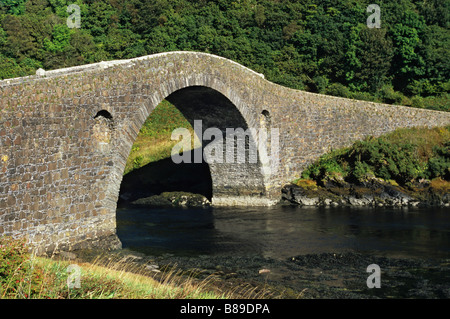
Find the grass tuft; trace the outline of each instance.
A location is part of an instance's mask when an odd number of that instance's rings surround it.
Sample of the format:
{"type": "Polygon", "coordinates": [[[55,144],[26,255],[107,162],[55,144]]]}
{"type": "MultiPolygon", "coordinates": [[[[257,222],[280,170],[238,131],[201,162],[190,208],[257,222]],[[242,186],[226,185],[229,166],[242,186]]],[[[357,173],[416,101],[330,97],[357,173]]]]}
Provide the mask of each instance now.
{"type": "Polygon", "coordinates": [[[0,238],[0,298],[5,299],[215,299],[240,298],[264,298],[270,295],[268,291],[248,286],[237,285],[231,289],[218,285],[218,277],[211,275],[201,279],[198,272],[185,273],[175,267],[166,267],[158,273],[153,273],[143,265],[128,262],[125,258],[117,258],[110,255],[101,256],[91,262],[55,260],[51,258],[37,257],[27,252],[28,248],[23,241],[18,241],[7,238],[0,238]],[[79,269],[79,287],[74,286],[70,288],[69,283],[76,283],[73,276],[78,274],[70,270],[75,264],[75,269],[79,269]]]}

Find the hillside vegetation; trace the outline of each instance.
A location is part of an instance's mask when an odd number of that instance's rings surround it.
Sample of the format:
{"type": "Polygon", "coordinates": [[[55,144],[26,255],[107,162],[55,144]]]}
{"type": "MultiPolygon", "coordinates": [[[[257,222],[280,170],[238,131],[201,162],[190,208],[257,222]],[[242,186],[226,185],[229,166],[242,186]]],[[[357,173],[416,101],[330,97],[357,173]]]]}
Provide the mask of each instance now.
{"type": "Polygon", "coordinates": [[[178,142],[177,140],[171,140],[172,131],[178,128],[188,128],[194,137],[194,132],[190,123],[176,107],[168,101],[164,100],[154,109],[143,125],[133,145],[126,164],[124,175],[134,170],[142,167],[150,163],[165,159],[170,157],[172,149],[178,142]]]}
{"type": "Polygon", "coordinates": [[[33,74],[38,68],[53,69],[115,59],[131,58],[156,53],[177,50],[189,50],[213,53],[236,61],[265,75],[268,80],[288,87],[338,96],[449,111],[450,40],[449,23],[450,2],[446,0],[386,0],[381,3],[381,28],[367,28],[366,21],[370,14],[365,9],[374,1],[364,0],[302,0],[218,0],[157,0],[153,1],[137,0],[1,0],[0,5],[0,79],[33,74]],[[70,29],[66,24],[68,4],[79,4],[81,28],[70,29]]]}

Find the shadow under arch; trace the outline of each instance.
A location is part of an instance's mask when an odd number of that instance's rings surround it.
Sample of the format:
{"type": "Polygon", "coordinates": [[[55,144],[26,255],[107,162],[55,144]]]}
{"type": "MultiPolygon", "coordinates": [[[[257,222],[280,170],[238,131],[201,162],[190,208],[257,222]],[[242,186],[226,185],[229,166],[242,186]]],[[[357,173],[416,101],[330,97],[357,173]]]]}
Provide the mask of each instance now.
{"type": "Polygon", "coordinates": [[[198,129],[195,133],[201,139],[205,131],[210,128],[218,129],[223,134],[223,140],[203,140],[201,148],[202,156],[206,147],[215,143],[223,143],[222,162],[207,163],[203,157],[200,162],[194,162],[194,154],[198,149],[186,153],[187,157],[191,159],[191,163],[184,163],[176,164],[169,158],[149,164],[124,176],[120,187],[119,204],[125,199],[129,201],[169,191],[182,191],[200,194],[209,199],[213,205],[251,205],[249,201],[260,198],[264,198],[265,192],[264,182],[258,155],[254,161],[250,160],[250,150],[253,146],[258,154],[254,138],[250,133],[248,124],[239,110],[230,100],[221,93],[211,88],[203,86],[190,86],[171,93],[166,99],[176,107],[190,123],[192,127],[198,129]],[[243,163],[237,160],[239,145],[245,145],[245,159],[243,163]],[[231,143],[227,144],[229,138],[233,139],[231,143]],[[232,134],[233,130],[241,130],[232,134]],[[201,120],[200,129],[198,124],[201,120]]]}
{"type": "Polygon", "coordinates": [[[212,180],[208,164],[204,163],[185,163],[175,164],[170,157],[154,162],[150,163],[138,169],[136,169],[124,176],[121,185],[118,206],[124,206],[138,199],[152,196],[153,195],[159,195],[164,192],[186,192],[203,195],[211,202],[212,196],[212,180]]]}

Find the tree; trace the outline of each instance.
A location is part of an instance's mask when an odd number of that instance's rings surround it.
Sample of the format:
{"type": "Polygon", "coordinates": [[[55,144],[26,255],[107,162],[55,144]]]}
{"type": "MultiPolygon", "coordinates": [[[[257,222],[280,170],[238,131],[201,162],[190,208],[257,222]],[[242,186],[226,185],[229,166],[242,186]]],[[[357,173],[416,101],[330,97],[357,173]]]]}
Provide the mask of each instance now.
{"type": "Polygon", "coordinates": [[[442,28],[437,25],[426,26],[426,27],[421,45],[419,51],[424,61],[425,75],[412,81],[407,88],[409,94],[426,96],[440,94],[445,92],[449,92],[444,89],[445,84],[450,81],[448,77],[450,73],[450,34],[447,29],[442,28]]]}
{"type": "Polygon", "coordinates": [[[415,79],[425,74],[425,64],[423,58],[419,53],[419,47],[421,43],[421,39],[420,37],[423,33],[425,25],[422,17],[418,16],[415,12],[408,11],[403,14],[404,19],[402,23],[398,23],[394,25],[390,29],[391,34],[395,48],[393,60],[394,72],[395,77],[393,84],[397,89],[402,90],[415,79]]]}
{"type": "Polygon", "coordinates": [[[5,8],[7,13],[14,15],[20,15],[24,13],[25,11],[25,4],[28,0],[3,0],[1,1],[0,2],[0,6],[5,8]]]}
{"type": "Polygon", "coordinates": [[[255,21],[258,26],[258,27],[262,27],[266,19],[264,12],[264,7],[260,5],[257,5],[255,11],[255,21]]]}
{"type": "Polygon", "coordinates": [[[7,34],[0,25],[0,48],[1,48],[6,44],[7,40],[7,34]]]}
{"type": "Polygon", "coordinates": [[[418,1],[418,7],[421,14],[424,18],[427,25],[437,25],[444,28],[450,28],[450,2],[445,0],[428,0],[426,1],[418,1]]]}
{"type": "Polygon", "coordinates": [[[72,31],[66,26],[68,25],[55,25],[53,29],[52,38],[52,39],[45,38],[44,43],[44,48],[48,51],[53,53],[60,52],[64,52],[67,46],[69,45],[72,31]]]}
{"type": "Polygon", "coordinates": [[[97,45],[95,44],[93,36],[89,34],[87,30],[83,29],[77,30],[72,33],[70,40],[70,45],[69,49],[74,55],[75,62],[77,65],[80,64],[92,63],[107,60],[108,55],[103,46],[97,45]]]}
{"type": "Polygon", "coordinates": [[[14,59],[6,57],[1,54],[0,55],[0,80],[5,79],[17,77],[25,75],[20,67],[16,62],[14,59]]]}
{"type": "Polygon", "coordinates": [[[29,19],[24,18],[12,15],[7,15],[3,20],[3,28],[7,35],[7,40],[4,49],[4,53],[8,56],[15,59],[19,62],[27,57],[31,57],[32,58],[36,56],[38,48],[35,39],[31,34],[33,26],[29,19]]]}
{"type": "Polygon", "coordinates": [[[373,93],[380,89],[388,80],[388,76],[393,56],[393,50],[392,41],[386,37],[386,29],[376,29],[362,28],[359,33],[359,37],[361,41],[357,49],[357,54],[360,64],[355,73],[355,83],[373,93]]]}

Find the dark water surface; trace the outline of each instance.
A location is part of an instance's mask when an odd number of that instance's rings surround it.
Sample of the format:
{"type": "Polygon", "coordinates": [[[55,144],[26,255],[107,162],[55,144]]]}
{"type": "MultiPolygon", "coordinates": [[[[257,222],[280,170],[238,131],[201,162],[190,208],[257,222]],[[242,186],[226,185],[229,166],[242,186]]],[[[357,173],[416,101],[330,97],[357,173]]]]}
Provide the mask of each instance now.
{"type": "Polygon", "coordinates": [[[331,298],[335,299],[352,298],[450,298],[450,208],[395,209],[343,208],[303,208],[288,206],[265,208],[154,209],[121,208],[117,212],[117,225],[118,235],[125,249],[145,254],[154,263],[161,265],[176,265],[183,269],[201,269],[204,274],[220,274],[224,284],[234,288],[237,283],[252,283],[256,286],[264,287],[268,284],[281,294],[281,298],[331,298]],[[375,263],[382,269],[381,289],[369,289],[366,281],[368,277],[367,267],[375,263]],[[270,270],[261,274],[262,269],[270,270]]]}
{"type": "Polygon", "coordinates": [[[147,254],[156,256],[169,253],[177,256],[220,255],[256,255],[277,259],[283,259],[297,255],[327,252],[346,251],[381,254],[387,256],[434,258],[450,258],[450,208],[381,209],[359,208],[305,208],[282,206],[269,208],[223,208],[193,209],[174,209],[122,208],[117,210],[117,223],[118,235],[124,247],[147,254]]]}

